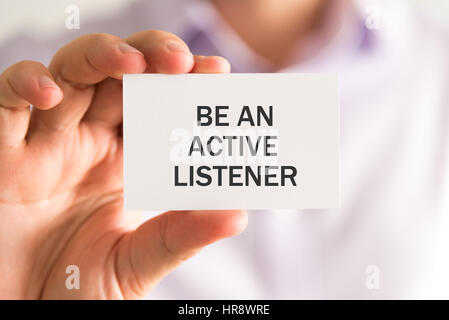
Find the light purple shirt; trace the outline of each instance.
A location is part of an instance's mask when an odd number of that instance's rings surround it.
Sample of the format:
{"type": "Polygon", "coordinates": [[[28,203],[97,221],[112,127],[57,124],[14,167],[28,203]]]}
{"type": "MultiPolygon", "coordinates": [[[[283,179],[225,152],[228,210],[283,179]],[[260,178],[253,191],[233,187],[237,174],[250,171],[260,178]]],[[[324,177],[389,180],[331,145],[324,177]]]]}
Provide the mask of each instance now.
{"type": "MultiPolygon", "coordinates": [[[[449,216],[449,89],[449,48],[448,33],[399,1],[375,1],[381,19],[378,30],[367,28],[366,4],[359,2],[357,11],[348,11],[339,31],[316,51],[313,57],[293,64],[281,72],[338,72],[340,79],[341,109],[341,173],[342,207],[338,210],[315,210],[268,212],[250,212],[248,228],[243,234],[208,247],[171,274],[149,294],[149,298],[215,299],[376,298],[449,298],[449,216]]],[[[1,45],[0,70],[22,59],[31,59],[49,63],[53,52],[63,43],[82,34],[93,32],[109,32],[123,37],[145,29],[162,29],[176,33],[188,43],[194,53],[205,55],[222,55],[230,61],[234,72],[266,72],[271,68],[244,44],[207,2],[188,0],[153,0],[135,3],[116,17],[100,18],[93,22],[83,22],[79,31],[66,30],[58,39],[38,39],[21,35],[1,45]]]]}

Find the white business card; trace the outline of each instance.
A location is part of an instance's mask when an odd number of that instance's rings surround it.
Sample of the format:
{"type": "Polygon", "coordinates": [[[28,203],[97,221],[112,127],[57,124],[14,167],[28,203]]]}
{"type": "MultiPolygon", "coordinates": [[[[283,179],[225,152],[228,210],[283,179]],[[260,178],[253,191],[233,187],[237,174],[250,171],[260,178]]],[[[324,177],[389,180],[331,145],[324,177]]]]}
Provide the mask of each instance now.
{"type": "Polygon", "coordinates": [[[339,109],[337,75],[331,74],[187,74],[181,75],[137,74],[124,76],[123,84],[124,106],[124,177],[125,209],[130,210],[197,210],[220,209],[282,209],[339,208],[339,109]]]}

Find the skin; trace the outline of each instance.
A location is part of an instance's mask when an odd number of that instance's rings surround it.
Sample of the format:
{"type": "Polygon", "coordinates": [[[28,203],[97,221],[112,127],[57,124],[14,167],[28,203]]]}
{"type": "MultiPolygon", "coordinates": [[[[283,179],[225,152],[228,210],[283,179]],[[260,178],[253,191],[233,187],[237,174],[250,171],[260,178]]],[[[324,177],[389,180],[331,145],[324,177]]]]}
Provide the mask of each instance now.
{"type": "Polygon", "coordinates": [[[123,212],[122,143],[121,129],[122,117],[122,103],[121,80],[123,74],[148,72],[169,73],[207,72],[225,73],[230,71],[229,63],[221,57],[193,57],[182,40],[172,34],[160,31],[143,31],[125,39],[106,34],[90,34],[74,40],[56,53],[48,68],[35,61],[23,61],[8,68],[0,77],[0,195],[0,298],[15,299],[99,299],[129,299],[142,297],[169,272],[203,247],[220,239],[238,234],[245,228],[247,221],[246,214],[241,211],[187,212],[167,212],[142,224],[138,212],[123,212]],[[65,284],[67,276],[65,272],[68,265],[78,265],[80,272],[80,290],[67,290],[65,284]],[[30,114],[30,103],[35,107],[30,114]]]}
{"type": "MultiPolygon", "coordinates": [[[[221,57],[193,56],[184,42],[173,34],[155,30],[139,32],[125,39],[106,34],[92,34],[83,36],[66,45],[55,54],[48,68],[36,61],[22,61],[10,67],[0,75],[0,182],[0,299],[130,299],[142,297],[173,269],[207,245],[242,232],[247,224],[247,217],[244,211],[184,212],[167,212],[141,224],[140,213],[123,211],[122,142],[122,97],[121,80],[124,73],[226,73],[230,71],[230,64],[221,57]],[[65,284],[67,276],[66,269],[68,265],[77,265],[80,270],[80,290],[67,290],[65,284]],[[30,113],[29,104],[35,106],[30,113]]],[[[319,12],[316,0],[285,0],[282,7],[278,1],[268,0],[261,1],[213,0],[223,16],[249,46],[277,67],[285,65],[293,48],[293,39],[299,40],[311,27],[312,16],[319,12]]]]}
{"type": "MultiPolygon", "coordinates": [[[[291,56],[307,37],[312,32],[320,31],[321,35],[320,37],[324,37],[321,31],[324,13],[331,5],[329,1],[321,0],[241,0],[211,0],[223,18],[229,25],[251,49],[266,60],[271,66],[273,70],[277,70],[287,66],[293,61],[291,56]]],[[[337,8],[332,8],[332,10],[337,10],[337,8]]]]}

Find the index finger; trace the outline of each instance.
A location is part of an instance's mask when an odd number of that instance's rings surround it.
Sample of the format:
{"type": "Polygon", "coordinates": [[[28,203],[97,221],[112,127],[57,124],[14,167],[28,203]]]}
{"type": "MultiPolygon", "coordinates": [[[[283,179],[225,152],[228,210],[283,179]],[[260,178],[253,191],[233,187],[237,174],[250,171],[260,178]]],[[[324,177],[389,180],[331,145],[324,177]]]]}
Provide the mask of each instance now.
{"type": "Polygon", "coordinates": [[[147,72],[175,74],[186,73],[190,72],[194,66],[194,58],[187,45],[180,38],[173,34],[168,32],[157,30],[148,30],[136,33],[126,39],[129,44],[137,49],[144,54],[147,65],[147,72]]]}
{"type": "Polygon", "coordinates": [[[50,64],[49,69],[55,77],[70,84],[81,87],[98,83],[108,77],[120,79],[124,73],[136,73],[143,72],[145,68],[145,61],[142,54],[137,49],[132,47],[119,37],[113,35],[112,34],[91,34],[83,36],[71,42],[59,50],[53,58],[50,64]]]}
{"type": "Polygon", "coordinates": [[[143,54],[120,38],[109,34],[89,34],[81,37],[69,43],[58,51],[50,64],[49,69],[57,83],[64,93],[64,99],[60,104],[48,111],[33,110],[30,132],[31,135],[37,131],[50,133],[76,127],[88,108],[92,100],[94,92],[94,85],[109,77],[121,80],[123,73],[139,73],[145,71],[146,65],[143,54]]]}

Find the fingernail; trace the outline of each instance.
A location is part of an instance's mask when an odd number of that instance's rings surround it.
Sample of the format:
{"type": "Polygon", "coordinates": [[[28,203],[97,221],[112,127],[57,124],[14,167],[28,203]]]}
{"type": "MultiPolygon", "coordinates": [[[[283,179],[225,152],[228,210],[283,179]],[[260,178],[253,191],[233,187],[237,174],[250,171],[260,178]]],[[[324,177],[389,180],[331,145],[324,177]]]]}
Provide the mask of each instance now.
{"type": "Polygon", "coordinates": [[[58,85],[49,77],[45,75],[43,75],[39,77],[39,84],[40,88],[44,89],[46,88],[50,88],[59,89],[58,85]]]}
{"type": "Polygon", "coordinates": [[[178,41],[174,40],[169,40],[166,44],[167,47],[170,51],[175,52],[181,52],[190,53],[190,52],[187,46],[183,44],[178,41]]]}
{"type": "Polygon", "coordinates": [[[140,51],[126,43],[120,43],[118,46],[121,52],[126,54],[127,53],[137,53],[141,55],[143,55],[140,51]]]}

